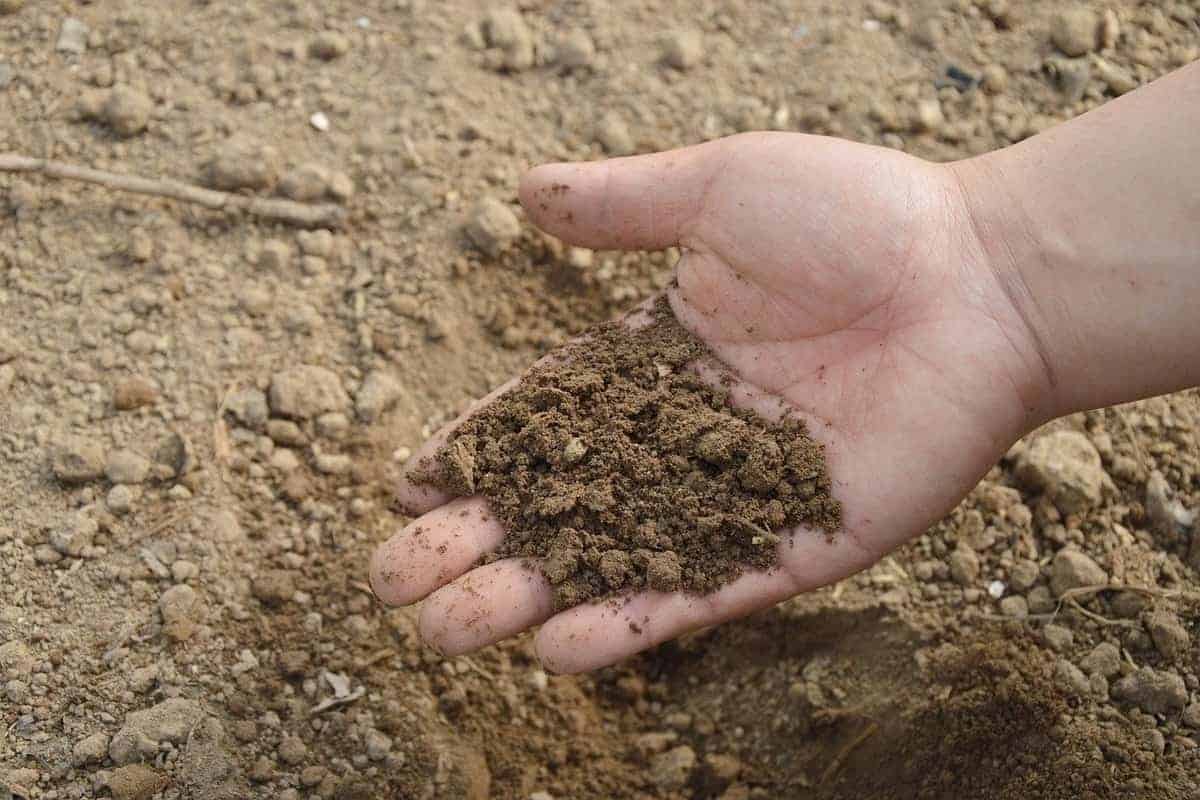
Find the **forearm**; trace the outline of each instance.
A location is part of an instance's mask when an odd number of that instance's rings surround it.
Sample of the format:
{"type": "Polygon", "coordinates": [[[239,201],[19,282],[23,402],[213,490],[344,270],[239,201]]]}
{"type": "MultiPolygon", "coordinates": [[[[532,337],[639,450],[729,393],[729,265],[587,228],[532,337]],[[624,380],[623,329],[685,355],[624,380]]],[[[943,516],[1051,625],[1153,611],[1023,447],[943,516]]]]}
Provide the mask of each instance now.
{"type": "Polygon", "coordinates": [[[979,239],[1037,346],[1051,396],[1046,404],[1055,414],[1112,404],[1200,384],[1200,64],[1190,65],[1140,90],[1010,148],[951,165],[968,199],[979,239]]]}

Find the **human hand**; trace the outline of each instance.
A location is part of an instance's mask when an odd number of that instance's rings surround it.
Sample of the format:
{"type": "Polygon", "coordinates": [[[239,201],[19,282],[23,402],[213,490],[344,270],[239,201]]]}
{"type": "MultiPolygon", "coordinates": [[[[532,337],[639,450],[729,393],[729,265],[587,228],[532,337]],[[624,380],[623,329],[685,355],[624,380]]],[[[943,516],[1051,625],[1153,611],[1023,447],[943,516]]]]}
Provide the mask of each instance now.
{"type": "MultiPolygon", "coordinates": [[[[795,134],[749,134],[662,154],[592,163],[546,165],[528,173],[520,197],[533,223],[570,243],[598,249],[684,248],[668,298],[676,316],[742,379],[730,392],[734,402],[769,412],[783,399],[808,422],[811,436],[825,445],[834,496],[844,505],[843,529],[831,539],[809,530],[785,531],[775,570],[744,575],[708,597],[646,591],[614,610],[610,604],[585,604],[553,615],[552,590],[544,578],[514,558],[472,568],[505,534],[480,497],[454,499],[408,480],[400,487],[399,500],[423,515],[379,548],[371,565],[372,586],[383,601],[397,606],[425,599],[419,627],[426,641],[449,655],[466,653],[541,623],[534,646],[546,668],[571,673],[604,666],[688,631],[738,617],[853,574],[921,532],[952,508],[1017,438],[1050,413],[1043,405],[1050,394],[1046,362],[1013,297],[1019,280],[988,259],[955,168],[921,161],[901,153],[833,139],[795,134]]],[[[410,471],[444,443],[453,423],[429,441],[409,464],[410,471]]]]}

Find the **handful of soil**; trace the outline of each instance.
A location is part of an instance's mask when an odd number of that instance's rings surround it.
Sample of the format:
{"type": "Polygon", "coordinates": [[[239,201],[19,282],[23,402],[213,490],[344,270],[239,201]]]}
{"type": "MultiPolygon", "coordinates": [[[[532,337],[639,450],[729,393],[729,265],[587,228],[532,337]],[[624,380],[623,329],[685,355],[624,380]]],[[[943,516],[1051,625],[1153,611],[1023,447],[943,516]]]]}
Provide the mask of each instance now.
{"type": "Polygon", "coordinates": [[[534,368],[515,387],[460,426],[442,450],[424,466],[421,480],[456,495],[480,494],[486,498],[507,529],[505,540],[485,561],[514,556],[532,559],[555,589],[555,606],[560,610],[587,601],[639,589],[709,593],[749,570],[769,568],[776,562],[777,529],[806,524],[833,532],[840,526],[841,506],[831,496],[822,447],[808,436],[803,421],[790,417],[774,423],[752,412],[730,407],[725,390],[711,387],[686,367],[713,354],[677,322],[664,298],[653,307],[650,325],[635,330],[620,321],[601,324],[565,347],[560,359],[534,368]]]}

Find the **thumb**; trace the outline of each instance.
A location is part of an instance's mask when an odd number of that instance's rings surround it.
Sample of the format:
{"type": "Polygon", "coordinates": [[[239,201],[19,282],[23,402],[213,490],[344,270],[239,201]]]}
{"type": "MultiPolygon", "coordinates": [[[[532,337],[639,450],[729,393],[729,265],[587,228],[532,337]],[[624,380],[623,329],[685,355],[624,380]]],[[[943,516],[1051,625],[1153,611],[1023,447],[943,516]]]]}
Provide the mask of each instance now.
{"type": "Polygon", "coordinates": [[[728,150],[725,139],[709,143],[655,154],[585,163],[563,163],[538,166],[523,176],[518,193],[528,215],[537,226],[567,242],[595,249],[661,249],[682,243],[703,210],[708,189],[726,161],[728,150]]]}

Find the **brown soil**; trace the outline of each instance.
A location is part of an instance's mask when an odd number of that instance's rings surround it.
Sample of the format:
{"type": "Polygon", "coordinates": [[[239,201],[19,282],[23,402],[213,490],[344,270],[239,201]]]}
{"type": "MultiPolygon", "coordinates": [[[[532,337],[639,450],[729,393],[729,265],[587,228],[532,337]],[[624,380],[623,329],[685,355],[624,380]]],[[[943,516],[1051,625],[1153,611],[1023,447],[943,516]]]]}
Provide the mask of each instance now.
{"type": "Polygon", "coordinates": [[[729,404],[727,392],[706,382],[688,367],[699,361],[712,362],[711,352],[676,321],[665,298],[657,300],[643,324],[633,326],[622,320],[598,325],[525,375],[512,389],[460,426],[427,470],[426,481],[459,495],[483,494],[505,525],[506,539],[488,558],[531,557],[554,588],[557,609],[636,589],[709,593],[751,569],[770,569],[777,561],[778,530],[807,525],[833,533],[840,523],[840,505],[830,497],[822,447],[807,436],[804,422],[789,415],[775,422],[729,404]]]}
{"type": "Polygon", "coordinates": [[[515,201],[518,175],[534,163],[664,149],[750,129],[772,128],[848,137],[940,161],[1015,143],[1198,57],[1196,1],[922,0],[911,1],[522,0],[501,13],[483,0],[362,0],[358,3],[0,0],[0,148],[102,169],[197,182],[239,183],[247,197],[306,196],[343,205],[349,221],[338,231],[303,233],[275,223],[31,176],[0,174],[0,796],[67,799],[156,793],[158,800],[353,798],[545,800],[943,798],[1192,800],[1200,791],[1199,534],[1175,512],[1200,508],[1200,398],[1195,391],[1060,420],[1100,453],[1101,500],[1085,512],[1064,515],[1018,475],[1019,444],[946,519],[872,569],[754,617],[690,636],[592,676],[547,676],[525,636],[465,658],[445,658],[420,644],[414,610],[378,607],[364,582],[371,549],[409,521],[388,506],[399,462],[431,432],[554,345],[633,306],[670,282],[674,254],[575,251],[523,224],[515,201]],[[271,419],[266,394],[274,375],[302,364],[320,366],[338,382],[312,418],[271,419]],[[517,212],[521,234],[486,256],[462,234],[472,207],[489,196],[517,212]],[[1049,587],[1057,553],[1086,553],[1115,587],[1058,604],[1049,587]],[[1073,59],[1055,45],[1056,31],[1094,49],[1073,59]],[[154,709],[177,716],[146,732],[136,714],[154,709]],[[376,372],[396,382],[383,394],[362,391],[376,372]]]}

